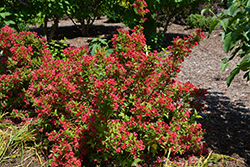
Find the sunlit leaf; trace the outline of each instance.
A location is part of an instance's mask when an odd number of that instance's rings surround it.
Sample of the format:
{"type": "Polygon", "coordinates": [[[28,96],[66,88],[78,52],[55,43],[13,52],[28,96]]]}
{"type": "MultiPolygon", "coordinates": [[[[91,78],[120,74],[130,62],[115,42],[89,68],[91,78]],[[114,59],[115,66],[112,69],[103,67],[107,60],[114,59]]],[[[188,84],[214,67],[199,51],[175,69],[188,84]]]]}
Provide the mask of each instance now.
{"type": "Polygon", "coordinates": [[[232,81],[237,74],[239,74],[240,70],[240,68],[236,67],[238,68],[236,68],[232,71],[231,71],[230,75],[227,79],[227,86],[229,87],[232,81]]]}
{"type": "Polygon", "coordinates": [[[226,53],[228,53],[234,46],[236,42],[235,39],[236,41],[237,36],[238,36],[236,32],[232,32],[232,31],[228,33],[224,36],[223,43],[223,47],[226,53]]]}
{"type": "Polygon", "coordinates": [[[222,63],[221,66],[222,72],[224,72],[228,65],[228,63],[222,63]]]}
{"type": "Polygon", "coordinates": [[[238,8],[239,8],[240,4],[236,2],[234,2],[230,7],[228,10],[228,14],[232,16],[233,16],[238,8]]]}

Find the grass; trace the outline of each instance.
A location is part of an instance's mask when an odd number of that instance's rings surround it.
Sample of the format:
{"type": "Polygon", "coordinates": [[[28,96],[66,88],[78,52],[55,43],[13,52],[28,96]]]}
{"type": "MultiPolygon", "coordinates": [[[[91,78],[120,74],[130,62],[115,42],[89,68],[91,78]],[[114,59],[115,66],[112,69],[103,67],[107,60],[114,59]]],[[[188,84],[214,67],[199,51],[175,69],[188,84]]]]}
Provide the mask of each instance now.
{"type": "MultiPolygon", "coordinates": [[[[4,117],[9,113],[5,113],[0,116],[0,164],[6,164],[11,161],[15,161],[19,163],[17,166],[30,166],[32,163],[32,159],[30,162],[30,158],[37,155],[39,160],[40,158],[38,154],[37,151],[32,143],[34,143],[36,139],[35,134],[35,128],[34,130],[30,130],[30,123],[25,124],[23,125],[17,126],[12,123],[4,122],[4,117]]],[[[42,164],[41,160],[40,159],[40,164],[42,164]]]]}
{"type": "Polygon", "coordinates": [[[193,161],[188,161],[182,162],[182,165],[178,164],[178,162],[174,162],[169,160],[169,159],[161,166],[166,167],[182,167],[180,166],[188,167],[186,166],[201,167],[218,166],[224,167],[225,166],[230,165],[228,164],[234,165],[238,165],[242,163],[244,164],[244,162],[235,158],[225,155],[213,153],[212,151],[206,156],[202,156],[199,158],[195,158],[199,160],[193,161]]]}

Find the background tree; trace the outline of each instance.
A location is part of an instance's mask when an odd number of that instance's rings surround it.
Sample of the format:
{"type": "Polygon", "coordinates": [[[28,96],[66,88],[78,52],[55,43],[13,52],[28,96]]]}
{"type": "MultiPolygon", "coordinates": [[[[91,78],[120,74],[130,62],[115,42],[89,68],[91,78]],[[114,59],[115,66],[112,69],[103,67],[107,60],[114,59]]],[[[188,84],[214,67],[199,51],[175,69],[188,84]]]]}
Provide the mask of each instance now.
{"type": "Polygon", "coordinates": [[[44,35],[47,40],[47,41],[51,41],[52,38],[55,32],[58,27],[59,21],[59,19],[63,17],[64,15],[69,14],[69,10],[71,7],[69,0],[28,0],[30,9],[34,10],[41,15],[38,16],[37,14],[36,17],[41,17],[41,18],[43,21],[43,27],[44,35]],[[51,28],[49,32],[48,27],[48,25],[47,24],[49,20],[49,19],[53,20],[53,23],[51,28]]]}
{"type": "MultiPolygon", "coordinates": [[[[147,19],[143,25],[144,29],[144,32],[147,39],[147,43],[150,44],[154,43],[154,40],[159,40],[158,37],[162,38],[161,37],[157,31],[157,28],[163,28],[163,32],[160,32],[161,34],[166,32],[169,25],[173,20],[173,18],[177,15],[188,16],[192,13],[193,13],[197,12],[200,5],[210,1],[211,0],[145,0],[148,6],[147,7],[150,11],[150,12],[146,14],[145,18],[147,18],[147,19]]],[[[132,5],[135,1],[136,0],[124,0],[122,1],[117,1],[116,4],[115,11],[121,16],[124,23],[126,25],[132,28],[139,22],[140,18],[135,12],[135,11],[132,5]]]]}
{"type": "Polygon", "coordinates": [[[26,21],[30,19],[35,13],[35,11],[34,10],[30,10],[30,8],[27,1],[25,0],[2,0],[0,1],[1,15],[2,19],[0,21],[1,22],[0,24],[2,28],[5,24],[7,24],[19,32],[25,30],[27,30],[26,23],[26,21]]]}
{"type": "Polygon", "coordinates": [[[113,0],[83,0],[85,1],[79,0],[70,0],[70,3],[71,7],[69,11],[70,11],[70,15],[69,16],[74,24],[80,31],[83,36],[88,36],[89,30],[91,26],[92,26],[94,22],[100,15],[102,13],[115,1],[113,0]],[[78,26],[74,20],[72,19],[76,19],[76,21],[80,22],[81,26],[78,26]]]}

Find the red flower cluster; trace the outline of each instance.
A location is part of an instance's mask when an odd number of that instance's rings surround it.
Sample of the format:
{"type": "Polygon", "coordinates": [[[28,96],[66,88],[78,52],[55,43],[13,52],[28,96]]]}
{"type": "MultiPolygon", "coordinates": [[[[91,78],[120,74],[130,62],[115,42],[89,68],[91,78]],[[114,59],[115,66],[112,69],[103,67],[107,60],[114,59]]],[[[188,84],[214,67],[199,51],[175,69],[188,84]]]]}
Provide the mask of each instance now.
{"type": "Polygon", "coordinates": [[[146,18],[144,17],[146,13],[147,13],[151,12],[147,9],[143,9],[148,6],[147,5],[147,4],[145,0],[136,0],[135,4],[134,2],[133,5],[134,9],[135,9],[137,14],[138,14],[142,17],[142,21],[140,22],[145,22],[146,18]]]}

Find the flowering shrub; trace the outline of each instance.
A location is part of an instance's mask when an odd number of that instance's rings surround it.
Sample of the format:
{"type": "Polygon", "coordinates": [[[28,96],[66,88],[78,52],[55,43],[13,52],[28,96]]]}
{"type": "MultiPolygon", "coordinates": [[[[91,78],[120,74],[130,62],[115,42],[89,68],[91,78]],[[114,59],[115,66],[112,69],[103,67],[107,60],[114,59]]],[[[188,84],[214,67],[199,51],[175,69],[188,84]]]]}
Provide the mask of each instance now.
{"type": "MultiPolygon", "coordinates": [[[[118,30],[119,34],[112,37],[113,53],[105,54],[102,49],[97,50],[94,55],[90,55],[86,47],[77,48],[73,47],[66,48],[62,53],[68,58],[64,60],[54,60],[45,46],[37,47],[43,44],[43,40],[34,37],[33,42],[27,43],[28,39],[23,37],[27,33],[13,33],[11,29],[7,26],[2,29],[2,33],[10,32],[9,45],[1,46],[3,51],[8,57],[8,61],[12,60],[17,62],[10,73],[2,74],[0,80],[0,102],[2,111],[10,111],[14,115],[24,121],[30,120],[38,131],[42,146],[51,148],[50,161],[51,166],[75,166],[88,165],[93,162],[97,164],[110,163],[116,163],[120,166],[130,166],[137,163],[146,161],[148,157],[157,157],[160,161],[169,150],[172,156],[194,153],[201,154],[207,152],[201,140],[204,129],[193,120],[197,117],[197,111],[203,108],[198,99],[204,97],[205,91],[198,89],[190,83],[182,83],[174,79],[180,70],[180,64],[191,51],[190,49],[199,43],[204,36],[199,29],[192,35],[185,39],[175,38],[172,45],[166,49],[167,54],[161,56],[156,52],[147,52],[143,28],[135,27],[131,34],[127,31],[118,30]],[[38,67],[33,65],[33,58],[41,60],[38,67]],[[16,47],[16,43],[22,38],[24,47],[16,47]],[[30,56],[16,58],[19,53],[30,54],[30,56]],[[18,50],[12,54],[11,50],[18,50]],[[193,108],[195,113],[190,114],[193,108]],[[31,48],[28,52],[26,48],[31,48]]],[[[6,37],[1,35],[0,40],[2,44],[6,37]]]]}
{"type": "Polygon", "coordinates": [[[0,49],[2,53],[0,65],[1,82],[0,95],[1,102],[0,109],[2,111],[6,110],[10,112],[14,109],[23,109],[32,107],[26,104],[28,102],[24,95],[26,90],[31,83],[29,77],[31,70],[38,69],[42,63],[42,61],[49,61],[51,58],[49,50],[47,50],[47,46],[44,39],[38,38],[36,34],[27,31],[16,33],[14,30],[7,26],[6,26],[1,29],[0,40],[0,49]]]}
{"type": "MultiPolygon", "coordinates": [[[[0,48],[3,52],[3,56],[4,56],[1,61],[1,62],[6,68],[2,68],[0,72],[0,74],[6,73],[10,73],[16,71],[17,68],[29,68],[33,69],[35,68],[39,68],[41,60],[40,60],[42,56],[40,55],[47,55],[48,53],[47,47],[45,39],[38,38],[37,34],[35,33],[30,32],[26,31],[18,33],[17,33],[6,25],[6,26],[1,29],[0,39],[0,48]]],[[[49,58],[48,56],[46,59],[49,58]]]]}

